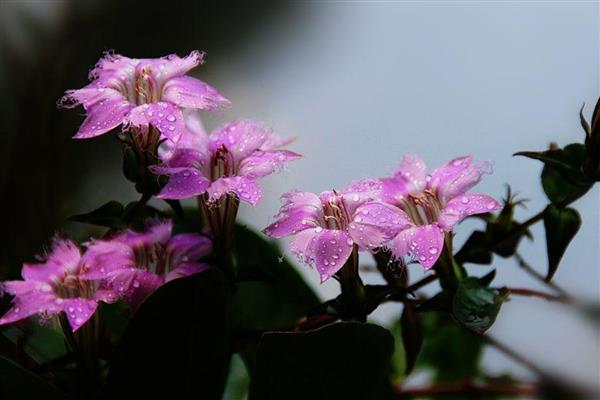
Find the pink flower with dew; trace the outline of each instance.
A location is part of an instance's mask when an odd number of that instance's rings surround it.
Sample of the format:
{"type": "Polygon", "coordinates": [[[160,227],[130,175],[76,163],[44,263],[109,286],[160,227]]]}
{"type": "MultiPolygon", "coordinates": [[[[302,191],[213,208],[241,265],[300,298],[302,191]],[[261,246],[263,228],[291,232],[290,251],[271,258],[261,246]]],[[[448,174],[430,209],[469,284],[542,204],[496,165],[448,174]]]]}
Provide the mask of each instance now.
{"type": "Polygon", "coordinates": [[[208,135],[204,132],[196,114],[192,114],[188,120],[188,129],[176,147],[163,151],[162,157],[167,160],[159,165],[150,167],[154,173],[169,176],[168,183],[156,197],[164,199],[183,199],[205,194],[211,203],[228,194],[233,194],[242,200],[254,205],[261,199],[262,193],[256,182],[257,179],[278,171],[287,163],[300,158],[300,155],[291,151],[278,149],[294,140],[281,138],[273,134],[271,130],[254,121],[248,120],[237,120],[219,128],[208,135]]]}
{"type": "Polygon", "coordinates": [[[389,246],[394,256],[399,257],[409,254],[413,256],[427,269],[431,268],[440,256],[443,246],[445,232],[451,232],[454,226],[468,216],[498,210],[501,206],[496,200],[484,194],[467,192],[480,181],[483,174],[492,172],[488,162],[473,164],[470,156],[456,158],[427,175],[425,163],[416,155],[405,155],[398,170],[392,177],[382,179],[382,200],[398,207],[410,223],[394,237],[389,246]]]}
{"type": "Polygon", "coordinates": [[[373,180],[362,180],[354,183],[344,190],[338,191],[327,191],[318,195],[306,192],[288,192],[282,196],[283,205],[275,218],[278,220],[263,230],[266,235],[275,238],[279,238],[291,235],[295,236],[290,250],[305,262],[316,267],[322,282],[328,279],[343,267],[355,247],[359,250],[371,251],[382,246],[410,223],[406,214],[396,207],[376,200],[379,196],[381,189],[381,183],[373,180]]]}
{"type": "Polygon", "coordinates": [[[197,261],[211,252],[212,248],[212,241],[205,236],[193,233],[187,233],[172,235],[172,223],[169,219],[165,221],[153,221],[145,232],[140,232],[129,230],[121,232],[109,239],[90,242],[84,257],[86,270],[83,276],[88,279],[99,280],[103,281],[105,285],[135,309],[151,294],[163,284],[174,279],[187,276],[204,271],[209,265],[197,261]]]}
{"type": "Polygon", "coordinates": [[[12,306],[0,320],[0,325],[11,323],[36,314],[46,318],[64,311],[73,331],[79,329],[94,313],[99,302],[114,303],[118,298],[117,294],[97,281],[90,280],[82,276],[83,266],[81,253],[77,245],[71,241],[55,238],[51,250],[45,262],[36,264],[24,264],[22,270],[22,281],[6,281],[0,284],[3,292],[13,295],[12,306]]]}
{"type": "Polygon", "coordinates": [[[184,75],[189,71],[202,63],[204,54],[195,51],[183,58],[173,55],[155,59],[136,59],[113,54],[105,55],[90,73],[89,77],[92,82],[81,89],[69,90],[61,100],[60,105],[67,108],[71,108],[82,105],[86,112],[86,118],[73,138],[84,139],[99,136],[121,125],[137,127],[145,127],[151,125],[157,128],[164,137],[177,142],[184,130],[183,109],[214,110],[229,104],[228,100],[215,89],[200,80],[184,75]]]}

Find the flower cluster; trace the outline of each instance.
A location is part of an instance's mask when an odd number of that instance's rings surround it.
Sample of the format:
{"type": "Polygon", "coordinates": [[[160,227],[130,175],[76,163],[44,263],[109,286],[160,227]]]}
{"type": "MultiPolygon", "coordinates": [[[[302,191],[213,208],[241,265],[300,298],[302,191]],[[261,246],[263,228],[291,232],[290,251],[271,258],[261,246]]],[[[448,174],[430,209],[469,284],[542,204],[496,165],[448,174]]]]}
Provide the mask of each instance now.
{"type": "Polygon", "coordinates": [[[2,282],[1,287],[2,291],[14,296],[12,306],[0,320],[0,325],[7,324],[38,314],[45,318],[64,312],[73,331],[78,329],[91,318],[100,302],[113,303],[121,299],[135,309],[143,300],[164,283],[170,280],[203,271],[209,266],[198,261],[210,252],[212,245],[208,238],[199,234],[184,234],[172,235],[172,225],[170,221],[156,221],[144,232],[126,230],[110,238],[90,242],[83,254],[78,246],[69,240],[55,238],[51,250],[42,263],[22,265],[22,280],[2,282]]]}
{"type": "Polygon", "coordinates": [[[277,238],[291,235],[295,236],[290,250],[307,263],[316,266],[322,282],[340,270],[348,259],[353,249],[372,252],[382,248],[388,248],[395,257],[412,256],[428,270],[434,265],[442,253],[445,234],[450,233],[455,225],[469,215],[491,212],[500,208],[500,204],[488,195],[466,192],[475,185],[489,169],[488,163],[473,164],[470,156],[454,159],[427,175],[425,164],[417,155],[407,155],[403,159],[399,168],[393,176],[374,180],[359,181],[340,191],[327,191],[318,195],[302,192],[292,192],[282,195],[283,205],[275,217],[276,221],[263,231],[266,235],[277,238]]]}

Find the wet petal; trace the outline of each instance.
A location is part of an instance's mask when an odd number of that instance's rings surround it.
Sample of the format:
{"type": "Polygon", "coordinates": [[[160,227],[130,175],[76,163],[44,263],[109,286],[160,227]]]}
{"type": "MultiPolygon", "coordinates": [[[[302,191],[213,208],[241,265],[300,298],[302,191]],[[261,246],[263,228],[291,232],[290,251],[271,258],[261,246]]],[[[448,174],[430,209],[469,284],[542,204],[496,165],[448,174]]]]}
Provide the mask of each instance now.
{"type": "Polygon", "coordinates": [[[114,80],[118,80],[123,83],[131,81],[134,77],[136,65],[139,63],[139,60],[129,58],[118,54],[106,53],[97,63],[95,67],[90,71],[89,76],[90,79],[97,79],[103,81],[114,80]]]}
{"type": "Polygon", "coordinates": [[[130,246],[135,247],[147,246],[152,244],[159,243],[165,244],[171,236],[173,226],[173,222],[167,218],[163,220],[153,220],[147,228],[146,230],[142,231],[126,230],[115,236],[113,240],[117,240],[127,244],[130,246]]]}
{"type": "Polygon", "coordinates": [[[165,102],[159,102],[148,104],[140,105],[131,110],[127,118],[127,123],[133,126],[138,127],[151,125],[157,128],[164,137],[175,143],[180,140],[186,129],[182,111],[178,107],[173,104],[165,102]]]}
{"type": "Polygon", "coordinates": [[[74,273],[78,272],[81,255],[79,248],[75,243],[69,240],[64,240],[56,237],[53,241],[51,251],[47,256],[46,262],[34,264],[24,264],[21,273],[24,280],[29,280],[45,282],[52,282],[53,280],[60,279],[68,273],[74,273]]]}
{"type": "Polygon", "coordinates": [[[442,211],[437,223],[446,231],[451,231],[454,226],[468,216],[478,214],[490,212],[500,209],[501,205],[494,199],[484,194],[472,193],[466,193],[451,199],[442,211]]]}
{"type": "Polygon", "coordinates": [[[164,279],[156,274],[152,272],[141,270],[134,268],[117,272],[111,276],[107,283],[113,291],[135,310],[149,296],[164,283],[164,279]]]}
{"type": "Polygon", "coordinates": [[[171,255],[171,260],[172,264],[176,265],[180,262],[195,261],[202,257],[207,256],[212,250],[212,241],[206,236],[194,233],[183,233],[172,236],[167,245],[167,250],[171,255]]]}
{"type": "Polygon", "coordinates": [[[209,137],[204,128],[198,111],[194,110],[184,109],[183,113],[185,125],[185,130],[177,142],[169,141],[164,141],[159,148],[159,155],[162,161],[170,161],[178,153],[182,151],[192,151],[202,155],[201,159],[207,159],[209,152],[209,137]]]}
{"type": "Polygon", "coordinates": [[[2,288],[5,292],[15,294],[15,296],[12,301],[12,306],[0,319],[0,325],[8,324],[20,320],[24,319],[36,314],[42,314],[51,315],[60,311],[61,307],[62,299],[57,298],[49,285],[41,283],[33,283],[17,281],[10,281],[4,283],[2,288]]]}
{"type": "Polygon", "coordinates": [[[407,196],[411,193],[410,187],[404,178],[400,177],[392,177],[388,178],[384,178],[380,179],[382,186],[382,200],[390,204],[397,205],[401,204],[402,199],[407,196]]]}
{"type": "Polygon", "coordinates": [[[279,238],[299,232],[303,230],[319,226],[324,225],[323,216],[323,210],[321,202],[317,195],[307,192],[292,191],[284,194],[281,198],[283,202],[279,212],[275,217],[278,220],[266,228],[262,231],[267,235],[274,238],[279,238]]]}
{"type": "Polygon", "coordinates": [[[491,173],[491,164],[488,162],[480,162],[476,164],[471,163],[472,159],[470,155],[452,160],[443,166],[435,170],[432,174],[429,182],[428,187],[436,191],[438,196],[444,204],[454,197],[464,193],[470,189],[478,183],[484,173],[491,173]]]}
{"type": "Polygon", "coordinates": [[[358,207],[349,226],[349,233],[353,240],[363,250],[371,250],[375,248],[380,247],[395,236],[400,231],[410,224],[409,218],[403,211],[396,207],[384,203],[376,202],[369,202],[358,207]]]}
{"type": "Polygon", "coordinates": [[[229,105],[231,103],[214,88],[204,82],[192,77],[186,76],[181,76],[169,80],[164,86],[163,91],[162,99],[173,103],[181,107],[187,108],[209,110],[219,109],[229,105]]]}
{"type": "Polygon", "coordinates": [[[270,150],[274,150],[289,144],[295,141],[297,137],[281,137],[274,134],[270,134],[264,143],[260,146],[260,150],[266,151],[270,150]]]}
{"type": "Polygon", "coordinates": [[[175,279],[188,276],[205,271],[207,269],[211,266],[205,263],[196,263],[190,262],[192,263],[184,263],[180,264],[173,270],[166,275],[165,281],[168,282],[175,279]]]}
{"type": "Polygon", "coordinates": [[[431,268],[435,263],[439,257],[443,248],[444,234],[440,227],[435,224],[408,228],[400,232],[391,242],[391,248],[392,252],[395,257],[401,257],[407,254],[411,254],[418,261],[427,269],[431,268]]]}
{"type": "Polygon", "coordinates": [[[87,250],[84,254],[82,261],[82,272],[80,277],[87,280],[102,279],[119,270],[133,267],[135,263],[135,255],[133,249],[128,245],[118,239],[116,240],[98,240],[90,242],[87,250]]]}
{"type": "Polygon", "coordinates": [[[64,299],[62,303],[63,309],[71,326],[73,331],[75,331],[81,327],[94,313],[97,307],[97,302],[94,300],[82,298],[72,298],[70,299],[64,299]]]}
{"type": "Polygon", "coordinates": [[[156,197],[162,199],[166,199],[179,200],[193,197],[205,193],[210,184],[210,180],[205,177],[195,168],[183,169],[182,170],[171,174],[166,185],[156,197]]]}
{"type": "Polygon", "coordinates": [[[272,151],[256,151],[241,161],[239,169],[239,175],[255,178],[263,177],[272,173],[280,171],[286,163],[299,159],[300,155],[291,151],[283,150],[276,150],[272,151]]]}
{"type": "Polygon", "coordinates": [[[223,196],[231,193],[236,195],[240,199],[252,205],[256,205],[262,196],[262,192],[260,188],[253,179],[240,176],[232,176],[234,177],[220,178],[215,181],[208,187],[207,192],[209,195],[209,202],[214,202],[223,196]]]}
{"type": "Polygon", "coordinates": [[[271,130],[252,120],[237,120],[215,130],[210,136],[210,151],[214,152],[223,145],[226,148],[232,153],[234,160],[239,161],[248,156],[260,148],[271,134],[271,130]]]}
{"type": "Polygon", "coordinates": [[[418,156],[413,154],[409,154],[404,156],[396,173],[395,172],[395,177],[399,177],[403,178],[407,185],[409,192],[414,194],[421,191],[425,188],[427,175],[426,170],[426,166],[423,160],[418,156]]]}
{"type": "MultiPolygon", "coordinates": [[[[362,179],[351,182],[350,185],[338,192],[343,199],[346,210],[350,215],[354,214],[357,207],[367,202],[377,200],[381,197],[382,184],[379,180],[371,179],[362,179]]],[[[332,192],[322,192],[322,199],[332,196],[336,197],[337,195],[332,192]]]]}
{"type": "Polygon", "coordinates": [[[310,251],[310,247],[311,243],[315,240],[319,233],[324,230],[320,227],[299,231],[294,237],[291,243],[290,250],[293,254],[297,256],[299,260],[310,265],[314,259],[313,255],[310,251]]]}
{"type": "Polygon", "coordinates": [[[192,69],[204,62],[204,52],[192,51],[190,54],[184,57],[180,57],[176,54],[172,54],[168,56],[157,59],[141,59],[139,62],[151,66],[153,74],[160,82],[165,82],[171,79],[185,74],[192,69]]]}
{"type": "Polygon", "coordinates": [[[127,115],[133,107],[124,97],[117,93],[100,101],[93,104],[88,107],[86,119],[83,122],[74,138],[79,139],[85,139],[95,137],[103,134],[115,128],[125,122],[127,115]]]}
{"type": "Polygon", "coordinates": [[[312,259],[312,264],[314,264],[320,276],[321,283],[328,279],[340,269],[341,269],[349,257],[352,251],[354,242],[346,232],[338,230],[332,230],[326,229],[318,233],[310,243],[308,249],[308,253],[312,259]]]}

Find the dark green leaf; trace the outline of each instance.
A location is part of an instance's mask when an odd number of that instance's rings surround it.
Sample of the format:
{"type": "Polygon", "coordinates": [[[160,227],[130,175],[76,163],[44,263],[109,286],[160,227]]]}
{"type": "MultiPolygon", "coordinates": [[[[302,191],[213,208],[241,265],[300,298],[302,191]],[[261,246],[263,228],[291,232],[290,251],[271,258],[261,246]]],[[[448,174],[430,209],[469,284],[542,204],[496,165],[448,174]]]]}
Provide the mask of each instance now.
{"type": "Polygon", "coordinates": [[[40,364],[46,363],[54,359],[64,356],[67,352],[63,334],[50,324],[43,325],[34,322],[29,324],[26,332],[14,326],[8,327],[2,331],[3,335],[15,344],[19,343],[28,357],[40,364]]]}
{"type": "Polygon", "coordinates": [[[481,338],[474,333],[460,326],[446,314],[436,313],[422,313],[424,342],[416,368],[427,368],[434,371],[434,380],[439,383],[459,382],[481,376],[480,360],[483,346],[481,338]]]}
{"type": "Polygon", "coordinates": [[[457,320],[468,328],[478,333],[483,333],[492,326],[500,309],[501,304],[505,298],[498,295],[496,291],[488,287],[476,277],[468,277],[461,281],[454,297],[453,304],[453,314],[457,320]]]}
{"type": "Polygon", "coordinates": [[[64,399],[65,395],[59,390],[38,376],[26,370],[17,364],[3,357],[0,357],[0,398],[8,400],[19,399],[42,399],[47,400],[64,399]]]}
{"type": "Polygon", "coordinates": [[[140,168],[138,158],[133,148],[129,145],[123,145],[123,163],[122,168],[124,176],[131,182],[135,183],[141,180],[140,168]]]}
{"type": "Polygon", "coordinates": [[[554,275],[559,265],[561,259],[569,244],[581,226],[581,219],[578,212],[572,208],[561,209],[553,205],[549,205],[544,212],[544,224],[546,232],[546,238],[548,258],[548,270],[546,280],[550,281],[554,275]]]}
{"type": "Polygon", "coordinates": [[[393,336],[385,329],[375,325],[348,322],[334,324],[314,331],[302,333],[268,333],[263,336],[259,346],[256,371],[251,385],[250,400],[308,399],[315,400],[325,399],[330,400],[342,399],[346,400],[361,399],[393,399],[392,389],[388,377],[390,361],[394,348],[393,336]]]}
{"type": "Polygon", "coordinates": [[[493,270],[484,276],[480,278],[479,279],[482,284],[486,286],[489,286],[495,277],[496,273],[496,271],[495,269],[493,270]]]}
{"type": "Polygon", "coordinates": [[[231,351],[231,289],[220,269],[212,268],[202,273],[170,281],[145,301],[137,311],[124,334],[110,369],[106,391],[107,397],[156,398],[184,398],[221,399],[229,366],[231,351]]]}
{"type": "Polygon", "coordinates": [[[454,257],[459,264],[467,263],[484,264],[490,264],[492,260],[492,254],[490,250],[491,244],[489,243],[485,232],[479,231],[474,231],[454,257]]]}
{"type": "Polygon", "coordinates": [[[414,367],[421,348],[423,339],[420,314],[411,303],[405,303],[401,319],[401,332],[403,345],[406,357],[406,361],[405,374],[407,375],[411,373],[414,367]]]}
{"type": "Polygon", "coordinates": [[[448,313],[452,312],[452,303],[453,299],[451,294],[445,290],[440,292],[419,305],[418,308],[420,312],[439,312],[448,313]]]}
{"type": "Polygon", "coordinates": [[[124,208],[122,204],[116,201],[110,201],[97,209],[88,213],[76,215],[69,217],[69,220],[77,222],[85,223],[112,228],[121,228],[123,225],[122,217],[124,210],[124,208]]]}

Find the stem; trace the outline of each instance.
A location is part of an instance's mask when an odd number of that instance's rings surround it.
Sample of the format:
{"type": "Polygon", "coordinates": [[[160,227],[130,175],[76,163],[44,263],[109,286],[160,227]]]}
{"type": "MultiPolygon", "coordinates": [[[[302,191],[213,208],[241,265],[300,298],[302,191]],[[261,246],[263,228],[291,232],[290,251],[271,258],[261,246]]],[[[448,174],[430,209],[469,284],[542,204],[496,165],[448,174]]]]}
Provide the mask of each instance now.
{"type": "Polygon", "coordinates": [[[438,260],[434,266],[434,269],[440,280],[440,283],[443,289],[453,292],[457,288],[459,277],[457,277],[457,271],[455,271],[455,267],[456,263],[453,256],[452,249],[452,239],[450,235],[446,233],[444,240],[444,248],[438,260]]]}
{"type": "Polygon", "coordinates": [[[514,360],[525,366],[537,374],[542,376],[546,376],[546,374],[543,370],[530,360],[519,354],[496,339],[486,334],[483,334],[479,336],[488,344],[494,347],[502,352],[507,355],[514,360]]]}
{"type": "Polygon", "coordinates": [[[551,288],[562,296],[566,301],[572,301],[572,297],[564,290],[553,282],[549,282],[545,279],[543,275],[538,272],[526,262],[522,256],[518,253],[515,253],[514,256],[517,261],[519,266],[526,272],[540,282],[551,288]]]}
{"type": "Polygon", "coordinates": [[[148,194],[142,194],[142,195],[139,201],[135,203],[135,205],[128,210],[123,217],[123,220],[130,222],[136,215],[147,203],[151,198],[152,196],[148,194]]]}
{"type": "Polygon", "coordinates": [[[351,255],[347,261],[337,274],[340,283],[342,294],[342,312],[344,320],[354,320],[365,321],[366,317],[364,311],[364,307],[365,290],[364,285],[358,273],[358,246],[354,243],[351,255]]]}
{"type": "Polygon", "coordinates": [[[451,396],[461,395],[461,398],[468,396],[498,396],[533,397],[538,395],[539,390],[534,384],[482,384],[478,385],[468,381],[467,382],[455,384],[440,384],[431,386],[426,388],[410,389],[406,389],[396,388],[396,398],[451,396]]]}
{"type": "Polygon", "coordinates": [[[506,288],[501,289],[511,294],[524,296],[537,297],[542,298],[546,300],[554,302],[558,302],[568,304],[572,301],[570,299],[564,296],[560,295],[554,295],[534,290],[525,288],[506,288]]]}

